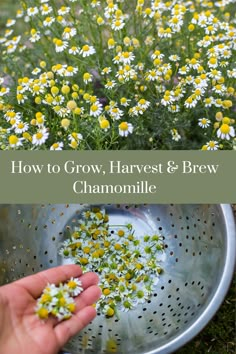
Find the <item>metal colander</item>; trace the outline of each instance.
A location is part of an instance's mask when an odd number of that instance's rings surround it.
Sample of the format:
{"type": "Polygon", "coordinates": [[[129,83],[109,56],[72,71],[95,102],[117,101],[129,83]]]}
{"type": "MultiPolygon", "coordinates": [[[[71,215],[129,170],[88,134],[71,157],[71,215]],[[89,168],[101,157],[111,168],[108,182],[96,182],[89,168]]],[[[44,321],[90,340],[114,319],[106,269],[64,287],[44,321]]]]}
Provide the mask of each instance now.
{"type": "MultiPolygon", "coordinates": [[[[120,313],[120,318],[106,318],[99,313],[94,321],[68,343],[66,350],[72,353],[107,353],[138,354],[170,353],[186,343],[203,328],[216,312],[225,296],[233,274],[235,258],[235,226],[232,211],[229,205],[102,205],[109,215],[111,224],[131,223],[139,235],[159,233],[164,235],[165,252],[166,256],[162,266],[164,271],[160,278],[153,295],[147,303],[139,305],[133,310],[120,313]]],[[[65,240],[68,228],[73,229],[82,211],[89,209],[89,205],[0,205],[0,284],[7,283],[33,273],[62,264],[64,262],[58,254],[61,243],[65,240]]]]}

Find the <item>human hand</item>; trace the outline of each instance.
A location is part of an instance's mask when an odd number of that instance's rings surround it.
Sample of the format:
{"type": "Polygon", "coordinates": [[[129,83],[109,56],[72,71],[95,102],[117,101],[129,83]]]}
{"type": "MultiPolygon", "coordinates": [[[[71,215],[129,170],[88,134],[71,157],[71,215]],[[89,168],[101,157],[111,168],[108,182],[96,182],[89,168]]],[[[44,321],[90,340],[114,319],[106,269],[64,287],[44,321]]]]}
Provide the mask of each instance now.
{"type": "Polygon", "coordinates": [[[98,278],[95,273],[90,273],[82,274],[81,268],[76,265],[65,265],[47,270],[0,287],[0,352],[6,354],[56,354],[70,338],[85,327],[96,315],[96,310],[91,305],[98,300],[101,294],[100,288],[97,286],[98,278]],[[76,299],[76,310],[74,315],[68,320],[61,322],[54,318],[50,318],[45,322],[41,321],[35,314],[36,301],[48,283],[53,283],[57,284],[65,282],[72,277],[79,277],[84,290],[76,299]]]}

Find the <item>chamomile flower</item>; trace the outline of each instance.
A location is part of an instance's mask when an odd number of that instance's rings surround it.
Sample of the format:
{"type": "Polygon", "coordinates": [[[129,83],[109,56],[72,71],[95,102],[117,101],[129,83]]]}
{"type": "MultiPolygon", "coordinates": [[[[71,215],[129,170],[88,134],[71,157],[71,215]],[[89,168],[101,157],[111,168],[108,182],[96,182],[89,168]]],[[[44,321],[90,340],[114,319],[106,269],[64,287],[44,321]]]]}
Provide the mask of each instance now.
{"type": "Polygon", "coordinates": [[[210,126],[211,121],[209,119],[205,118],[200,118],[198,121],[198,125],[202,128],[206,128],[210,126]]]}
{"type": "Polygon", "coordinates": [[[48,138],[49,136],[49,134],[46,128],[41,128],[43,129],[40,129],[33,135],[32,140],[32,144],[35,146],[39,146],[44,144],[48,138]]]}
{"type": "Polygon", "coordinates": [[[119,124],[119,135],[123,137],[127,137],[130,134],[132,134],[133,130],[134,129],[132,124],[131,123],[123,122],[119,124]]]}
{"type": "Polygon", "coordinates": [[[219,149],[219,145],[217,141],[214,141],[212,140],[208,142],[207,141],[206,146],[207,150],[217,150],[219,149]]]}
{"type": "Polygon", "coordinates": [[[17,137],[19,136],[14,135],[10,135],[8,139],[9,141],[9,146],[12,148],[16,148],[20,146],[22,146],[22,140],[24,139],[17,137]]]}
{"type": "Polygon", "coordinates": [[[100,116],[103,110],[103,108],[102,104],[97,101],[91,105],[90,108],[90,116],[96,117],[100,116]]]}
{"type": "Polygon", "coordinates": [[[27,122],[19,121],[18,121],[15,126],[15,133],[18,134],[26,132],[29,128],[29,124],[27,122]]]}
{"type": "Polygon", "coordinates": [[[55,42],[55,48],[56,52],[63,52],[68,46],[68,42],[66,41],[64,41],[60,39],[56,39],[55,42]]]}
{"type": "Polygon", "coordinates": [[[97,119],[99,120],[100,128],[106,132],[108,131],[110,127],[110,123],[108,119],[107,120],[105,116],[101,116],[97,119]]]}
{"type": "Polygon", "coordinates": [[[63,150],[63,146],[64,146],[63,142],[57,142],[53,144],[52,144],[50,148],[50,150],[54,151],[58,151],[63,150]]]}
{"type": "Polygon", "coordinates": [[[85,44],[87,45],[82,46],[81,50],[80,50],[79,54],[83,56],[81,57],[85,57],[84,58],[92,55],[96,53],[96,52],[95,48],[91,45],[85,44]]]}
{"type": "Polygon", "coordinates": [[[70,295],[74,297],[79,295],[83,290],[82,284],[80,280],[75,278],[70,278],[70,280],[66,283],[65,288],[68,291],[70,295]]]}
{"type": "Polygon", "coordinates": [[[223,123],[217,131],[217,137],[221,139],[231,140],[230,139],[231,137],[235,137],[235,131],[233,127],[228,124],[224,123],[223,123]]]}
{"type": "Polygon", "coordinates": [[[69,50],[69,54],[71,54],[75,55],[79,53],[79,48],[76,46],[72,46],[69,50]]]}

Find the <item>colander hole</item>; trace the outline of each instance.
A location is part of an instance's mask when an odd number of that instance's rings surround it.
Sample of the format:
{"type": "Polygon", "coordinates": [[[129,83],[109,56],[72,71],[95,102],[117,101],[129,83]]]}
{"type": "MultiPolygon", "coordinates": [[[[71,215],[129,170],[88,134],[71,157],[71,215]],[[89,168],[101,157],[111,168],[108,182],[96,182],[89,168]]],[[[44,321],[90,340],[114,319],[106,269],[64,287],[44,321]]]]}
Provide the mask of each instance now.
{"type": "Polygon", "coordinates": [[[148,308],[143,308],[144,313],[147,309],[148,308]]]}
{"type": "Polygon", "coordinates": [[[202,254],[202,252],[200,250],[199,253],[200,257],[202,254]]]}
{"type": "Polygon", "coordinates": [[[190,217],[186,216],[186,220],[189,220],[189,218],[190,217]]]}
{"type": "Polygon", "coordinates": [[[149,321],[150,323],[153,322],[153,319],[150,319],[149,321]]]}
{"type": "Polygon", "coordinates": [[[176,288],[176,292],[180,291],[179,290],[179,288],[176,288]]]}
{"type": "Polygon", "coordinates": [[[188,226],[185,228],[188,230],[191,228],[188,226]]]}
{"type": "Polygon", "coordinates": [[[162,227],[157,228],[161,231],[162,231],[162,227]]]}
{"type": "Polygon", "coordinates": [[[194,251],[192,254],[194,257],[196,255],[194,251]]]}
{"type": "Polygon", "coordinates": [[[213,236],[212,237],[211,235],[210,240],[213,240],[213,236]]]}
{"type": "Polygon", "coordinates": [[[161,286],[161,290],[164,290],[164,286],[161,286]]]}
{"type": "Polygon", "coordinates": [[[195,312],[191,313],[191,316],[194,316],[195,314],[195,312]]]}
{"type": "Polygon", "coordinates": [[[152,331],[147,332],[150,334],[151,334],[154,332],[152,331]]]}
{"type": "Polygon", "coordinates": [[[178,262],[178,258],[176,258],[175,262],[176,260],[176,264],[178,262]]]}
{"type": "Polygon", "coordinates": [[[180,221],[182,218],[182,216],[179,216],[180,221]]]}
{"type": "Polygon", "coordinates": [[[48,251],[46,251],[45,250],[44,255],[47,255],[48,253],[48,251]]]}
{"type": "Polygon", "coordinates": [[[186,235],[186,239],[189,239],[189,235],[186,235]]]}
{"type": "Polygon", "coordinates": [[[158,311],[154,311],[153,314],[155,315],[157,312],[158,311]]]}
{"type": "Polygon", "coordinates": [[[33,258],[36,259],[37,257],[35,254],[33,258]]]}
{"type": "Polygon", "coordinates": [[[157,221],[161,222],[160,221],[162,220],[158,217],[157,216],[157,221]]]}
{"type": "Polygon", "coordinates": [[[171,327],[171,324],[168,324],[168,327],[171,327]]]}
{"type": "Polygon", "coordinates": [[[159,333],[158,332],[153,335],[157,336],[159,333]]]}
{"type": "Polygon", "coordinates": [[[195,223],[194,225],[193,225],[195,229],[197,226],[195,223]]]}
{"type": "Polygon", "coordinates": [[[173,213],[168,214],[171,216],[173,216],[173,213]]]}
{"type": "Polygon", "coordinates": [[[112,332],[112,329],[109,328],[108,331],[111,332],[112,332]]]}
{"type": "Polygon", "coordinates": [[[186,249],[185,252],[188,253],[188,249],[186,249]]]}
{"type": "Polygon", "coordinates": [[[179,246],[182,247],[182,243],[179,243],[179,246]]]}
{"type": "Polygon", "coordinates": [[[53,262],[52,258],[49,262],[51,265],[53,262]]]}
{"type": "Polygon", "coordinates": [[[171,227],[174,228],[176,226],[173,224],[171,224],[171,227]]]}
{"type": "Polygon", "coordinates": [[[213,228],[215,225],[214,221],[212,224],[213,228]]]}
{"type": "Polygon", "coordinates": [[[188,320],[184,321],[184,324],[187,324],[188,322],[188,320]]]}
{"type": "Polygon", "coordinates": [[[168,295],[169,300],[172,296],[170,295],[168,295]]]}
{"type": "Polygon", "coordinates": [[[47,229],[47,225],[44,225],[43,228],[46,229],[47,229]]]}
{"type": "Polygon", "coordinates": [[[157,293],[154,293],[153,296],[156,297],[157,297],[157,293]]]}
{"type": "Polygon", "coordinates": [[[103,325],[99,325],[99,328],[103,328],[103,325]]]}
{"type": "Polygon", "coordinates": [[[140,315],[137,317],[140,319],[143,317],[140,315]]]}
{"type": "Polygon", "coordinates": [[[54,237],[52,237],[52,241],[55,241],[57,239],[54,237]]]}
{"type": "Polygon", "coordinates": [[[171,250],[170,255],[173,256],[174,252],[172,251],[171,250]]]}
{"type": "Polygon", "coordinates": [[[163,312],[161,316],[165,316],[165,312],[164,314],[163,312]]]}
{"type": "Polygon", "coordinates": [[[170,312],[173,312],[173,308],[172,309],[171,307],[170,312]]]}
{"type": "Polygon", "coordinates": [[[163,303],[160,303],[159,306],[162,307],[163,305],[163,303]]]}
{"type": "Polygon", "coordinates": [[[202,292],[201,297],[204,297],[205,294],[203,293],[202,292]]]}
{"type": "Polygon", "coordinates": [[[169,332],[164,332],[164,335],[167,335],[168,333],[169,332]]]}
{"type": "Polygon", "coordinates": [[[179,237],[176,235],[174,235],[174,238],[177,239],[179,237]]]}

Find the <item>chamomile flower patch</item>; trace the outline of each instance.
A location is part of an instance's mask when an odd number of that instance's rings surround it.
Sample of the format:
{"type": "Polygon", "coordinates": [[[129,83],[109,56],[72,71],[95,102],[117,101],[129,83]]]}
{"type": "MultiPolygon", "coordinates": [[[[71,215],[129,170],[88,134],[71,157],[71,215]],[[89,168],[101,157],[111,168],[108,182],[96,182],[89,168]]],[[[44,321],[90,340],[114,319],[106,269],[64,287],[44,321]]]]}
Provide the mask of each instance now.
{"type": "Polygon", "coordinates": [[[54,1],[22,0],[18,11],[7,19],[5,28],[0,29],[0,125],[1,133],[0,142],[2,150],[56,150],[59,142],[59,150],[144,149],[162,150],[167,149],[215,149],[232,150],[235,145],[236,70],[235,66],[236,36],[236,23],[234,15],[235,0],[213,1],[140,0],[68,1],[54,1]],[[83,142],[69,139],[72,132],[83,136],[83,142]],[[227,124],[215,118],[217,114],[231,118],[227,124]],[[40,123],[35,124],[36,113],[40,113],[46,118],[40,123]],[[21,119],[14,123],[8,116],[12,111],[21,119]]]}
{"type": "Polygon", "coordinates": [[[84,212],[81,218],[78,219],[76,225],[68,237],[63,243],[59,251],[59,255],[71,262],[78,264],[85,271],[96,271],[99,277],[102,295],[96,306],[98,311],[108,317],[119,316],[119,311],[129,311],[148,301],[152,295],[157,285],[160,275],[163,271],[162,262],[165,255],[164,251],[163,236],[158,234],[148,235],[139,235],[132,224],[118,225],[111,224],[109,216],[104,209],[97,208],[93,208],[84,212]]]}

